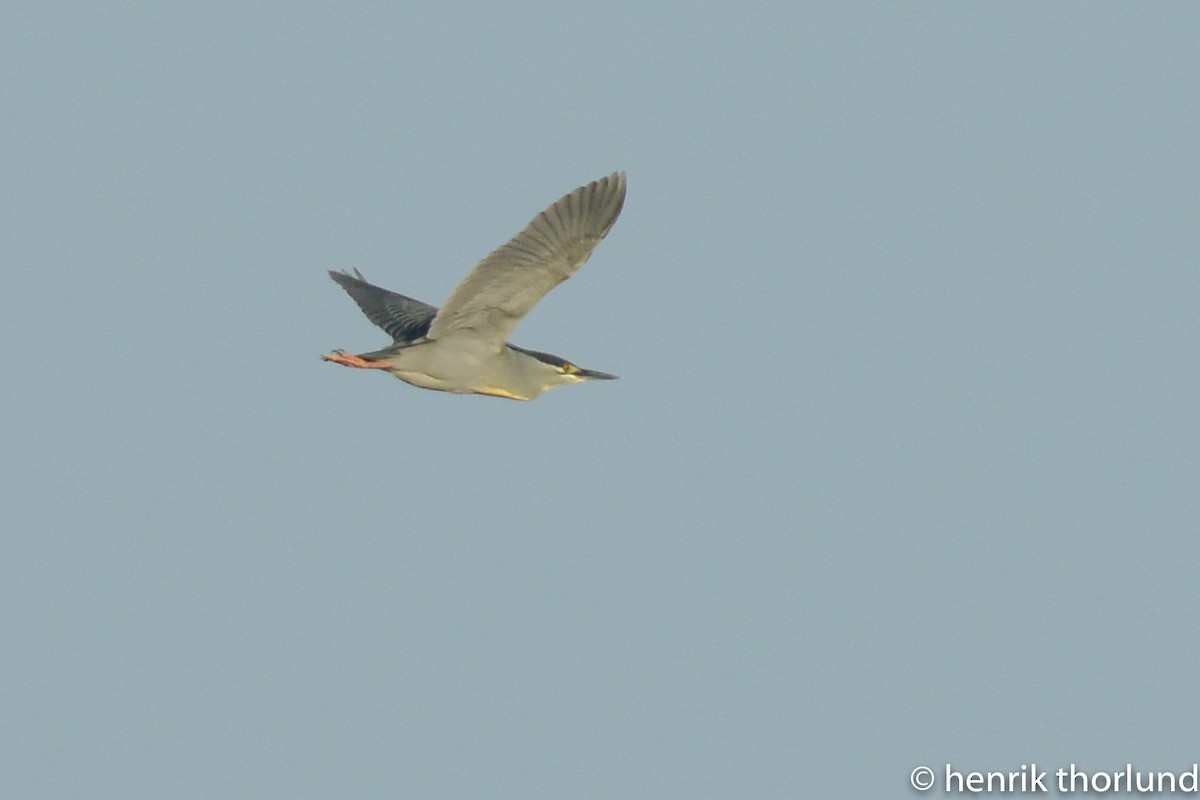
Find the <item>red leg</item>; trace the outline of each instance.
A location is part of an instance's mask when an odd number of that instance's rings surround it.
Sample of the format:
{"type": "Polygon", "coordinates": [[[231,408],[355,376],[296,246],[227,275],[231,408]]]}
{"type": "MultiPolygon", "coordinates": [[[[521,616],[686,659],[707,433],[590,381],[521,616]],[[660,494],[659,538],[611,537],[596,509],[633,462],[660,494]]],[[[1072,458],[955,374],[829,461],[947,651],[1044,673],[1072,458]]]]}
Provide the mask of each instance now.
{"type": "Polygon", "coordinates": [[[391,367],[391,360],[374,361],[368,362],[358,356],[347,353],[341,350],[336,350],[328,354],[321,356],[323,360],[340,364],[344,366],[365,369],[381,369],[386,370],[391,367]]]}

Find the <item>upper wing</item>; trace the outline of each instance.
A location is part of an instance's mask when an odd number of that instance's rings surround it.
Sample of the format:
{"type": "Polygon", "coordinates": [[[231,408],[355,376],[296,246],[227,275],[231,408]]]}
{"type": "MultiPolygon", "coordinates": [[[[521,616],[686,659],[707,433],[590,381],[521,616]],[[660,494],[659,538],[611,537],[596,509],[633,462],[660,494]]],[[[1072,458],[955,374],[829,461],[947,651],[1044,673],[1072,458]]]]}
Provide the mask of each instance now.
{"type": "Polygon", "coordinates": [[[330,276],[350,295],[370,321],[391,335],[394,341],[407,343],[425,336],[437,312],[436,308],[430,305],[368,283],[356,268],[353,275],[343,271],[330,271],[330,276]]]}
{"type": "Polygon", "coordinates": [[[619,172],[584,186],[565,196],[533,219],[521,233],[480,262],[459,285],[434,318],[427,336],[435,339],[452,331],[468,329],[499,344],[505,343],[514,328],[536,303],[552,289],[575,273],[587,260],[594,248],[614,224],[622,208],[626,192],[625,173],[619,172]]]}

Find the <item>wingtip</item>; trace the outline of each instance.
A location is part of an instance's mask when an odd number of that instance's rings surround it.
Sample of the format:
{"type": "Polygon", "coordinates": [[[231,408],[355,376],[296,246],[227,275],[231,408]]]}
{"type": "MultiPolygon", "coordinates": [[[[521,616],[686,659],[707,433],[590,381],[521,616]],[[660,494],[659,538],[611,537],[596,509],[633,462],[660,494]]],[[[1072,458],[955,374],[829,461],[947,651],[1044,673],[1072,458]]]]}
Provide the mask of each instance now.
{"type": "Polygon", "coordinates": [[[623,193],[627,184],[626,172],[623,169],[612,173],[605,178],[601,179],[598,183],[610,183],[614,185],[617,190],[623,193]]]}
{"type": "Polygon", "coordinates": [[[344,270],[328,270],[329,277],[340,285],[345,286],[347,282],[357,282],[366,283],[367,281],[363,275],[357,268],[353,268],[352,271],[344,270]]]}

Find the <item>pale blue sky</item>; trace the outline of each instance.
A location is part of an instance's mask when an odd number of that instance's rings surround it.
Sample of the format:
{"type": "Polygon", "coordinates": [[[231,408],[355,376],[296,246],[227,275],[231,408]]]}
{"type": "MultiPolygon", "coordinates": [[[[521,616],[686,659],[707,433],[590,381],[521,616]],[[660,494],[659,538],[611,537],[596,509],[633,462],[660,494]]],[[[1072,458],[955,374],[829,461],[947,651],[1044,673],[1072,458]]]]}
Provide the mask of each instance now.
{"type": "Polygon", "coordinates": [[[913,767],[1014,770],[1022,764],[1179,770],[1194,762],[1200,437],[1197,433],[1200,277],[1200,10],[1192,3],[706,3],[117,4],[10,3],[0,33],[0,311],[6,348],[0,576],[0,796],[18,798],[640,798],[907,797],[913,767]],[[386,344],[325,272],[355,266],[380,284],[438,305],[471,266],[564,192],[620,168],[629,173],[624,215],[581,274],[552,293],[513,338],[622,379],[559,389],[530,404],[419,391],[389,377],[321,363],[319,353],[386,344]]]}

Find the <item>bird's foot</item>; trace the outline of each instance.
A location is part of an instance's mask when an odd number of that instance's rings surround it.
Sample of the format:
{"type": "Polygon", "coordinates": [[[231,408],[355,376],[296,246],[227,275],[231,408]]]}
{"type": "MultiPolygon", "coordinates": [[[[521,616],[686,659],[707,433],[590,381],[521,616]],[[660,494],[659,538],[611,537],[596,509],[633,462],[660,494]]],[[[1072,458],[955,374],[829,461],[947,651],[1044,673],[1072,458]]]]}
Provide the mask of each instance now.
{"type": "Polygon", "coordinates": [[[387,361],[377,361],[369,362],[356,355],[349,354],[342,350],[338,349],[322,356],[322,360],[333,362],[349,367],[368,369],[388,369],[391,364],[387,361]]]}

